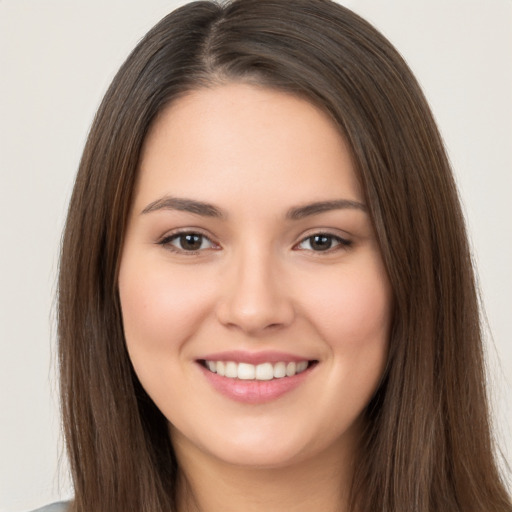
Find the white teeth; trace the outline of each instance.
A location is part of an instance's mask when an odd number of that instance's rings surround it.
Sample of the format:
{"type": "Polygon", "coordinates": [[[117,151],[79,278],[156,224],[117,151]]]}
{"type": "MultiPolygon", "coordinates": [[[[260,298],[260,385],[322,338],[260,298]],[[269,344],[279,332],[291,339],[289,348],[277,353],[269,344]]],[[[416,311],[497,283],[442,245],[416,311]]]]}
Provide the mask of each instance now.
{"type": "Polygon", "coordinates": [[[230,361],[225,363],[225,376],[229,378],[237,378],[238,375],[237,372],[238,371],[236,363],[230,361]]]}
{"type": "Polygon", "coordinates": [[[279,362],[274,365],[273,374],[274,378],[282,378],[286,376],[286,364],[283,362],[279,362]]]}
{"type": "Polygon", "coordinates": [[[302,361],[296,364],[296,373],[300,373],[306,369],[308,365],[307,361],[302,361]]]}
{"type": "Polygon", "coordinates": [[[294,362],[289,362],[286,367],[286,375],[289,377],[295,375],[296,371],[296,363],[294,362]]]}
{"type": "Polygon", "coordinates": [[[291,377],[306,370],[308,366],[308,361],[302,361],[297,363],[293,362],[278,362],[274,364],[269,362],[256,365],[245,363],[238,363],[231,361],[212,361],[208,360],[204,362],[210,371],[219,375],[229,378],[245,380],[255,380],[266,381],[278,378],[291,377]]]}
{"type": "Polygon", "coordinates": [[[251,380],[255,379],[255,366],[250,364],[244,363],[239,363],[238,366],[238,378],[244,380],[251,380]]]}
{"type": "Polygon", "coordinates": [[[237,364],[232,361],[228,361],[226,364],[226,371],[225,376],[230,378],[231,379],[236,379],[238,376],[238,371],[237,364]]]}
{"type": "Polygon", "coordinates": [[[264,363],[256,366],[256,380],[269,380],[273,379],[273,367],[271,363],[264,363]]]}

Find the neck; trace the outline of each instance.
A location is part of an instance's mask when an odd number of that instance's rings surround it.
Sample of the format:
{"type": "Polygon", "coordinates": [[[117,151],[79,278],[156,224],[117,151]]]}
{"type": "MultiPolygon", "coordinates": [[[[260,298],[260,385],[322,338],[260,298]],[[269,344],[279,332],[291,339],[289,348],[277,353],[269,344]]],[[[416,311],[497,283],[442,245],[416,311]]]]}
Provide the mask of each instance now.
{"type": "Polygon", "coordinates": [[[182,450],[185,441],[181,440],[174,445],[181,470],[178,492],[179,512],[186,512],[264,512],[304,512],[314,510],[325,512],[348,512],[348,500],[352,472],[353,450],[349,453],[340,446],[341,452],[332,446],[324,453],[318,454],[314,460],[308,459],[284,466],[267,468],[233,465],[210,456],[197,450],[191,453],[190,446],[182,450]]]}

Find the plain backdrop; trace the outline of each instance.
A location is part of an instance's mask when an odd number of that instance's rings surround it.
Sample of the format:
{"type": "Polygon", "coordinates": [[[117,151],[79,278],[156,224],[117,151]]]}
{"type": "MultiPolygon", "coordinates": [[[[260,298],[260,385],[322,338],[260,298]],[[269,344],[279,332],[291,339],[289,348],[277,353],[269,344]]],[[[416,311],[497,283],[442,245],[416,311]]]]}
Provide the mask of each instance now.
{"type": "MultiPolygon", "coordinates": [[[[146,31],[181,2],[165,0],[0,0],[0,512],[26,511],[72,494],[60,434],[55,365],[55,333],[53,311],[60,236],[72,184],[88,129],[101,98],[119,65],[146,31]]],[[[355,0],[342,2],[375,24],[400,50],[421,82],[443,134],[462,194],[491,334],[486,339],[497,434],[510,461],[512,410],[512,161],[512,0],[355,0]]]]}

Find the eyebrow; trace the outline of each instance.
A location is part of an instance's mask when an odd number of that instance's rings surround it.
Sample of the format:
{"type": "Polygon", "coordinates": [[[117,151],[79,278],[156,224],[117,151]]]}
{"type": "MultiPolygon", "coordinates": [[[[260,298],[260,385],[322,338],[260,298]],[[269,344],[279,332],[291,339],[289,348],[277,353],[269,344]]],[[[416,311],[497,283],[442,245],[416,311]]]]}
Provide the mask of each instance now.
{"type": "MultiPolygon", "coordinates": [[[[166,196],[149,203],[142,211],[141,214],[145,214],[161,210],[173,210],[189,212],[201,216],[217,218],[227,218],[227,214],[219,208],[209,203],[186,198],[181,198],[166,196]]],[[[345,199],[340,199],[336,200],[321,201],[290,208],[286,213],[285,217],[290,220],[298,220],[325,212],[334,210],[347,209],[354,209],[366,212],[368,208],[362,203],[357,201],[345,199]]]]}
{"type": "Polygon", "coordinates": [[[166,196],[152,202],[142,210],[141,215],[160,210],[175,210],[188,212],[202,216],[220,218],[225,218],[226,214],[220,209],[213,205],[208,203],[185,198],[179,198],[166,196]]]}
{"type": "Polygon", "coordinates": [[[344,199],[340,199],[338,200],[320,201],[289,209],[286,215],[286,218],[292,220],[298,220],[310,216],[333,210],[346,209],[354,209],[366,212],[367,210],[366,206],[362,203],[357,201],[344,199]]]}

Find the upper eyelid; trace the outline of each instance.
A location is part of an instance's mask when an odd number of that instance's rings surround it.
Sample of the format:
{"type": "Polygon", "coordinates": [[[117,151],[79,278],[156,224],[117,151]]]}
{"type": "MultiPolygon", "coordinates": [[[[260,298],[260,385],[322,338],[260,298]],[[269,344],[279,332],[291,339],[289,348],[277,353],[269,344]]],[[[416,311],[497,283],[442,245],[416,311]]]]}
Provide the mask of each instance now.
{"type": "Polygon", "coordinates": [[[165,234],[160,237],[157,241],[158,242],[181,235],[186,234],[197,234],[202,236],[214,243],[214,237],[213,237],[203,229],[195,227],[190,228],[179,228],[165,232],[165,234]]]}
{"type": "Polygon", "coordinates": [[[326,232],[318,232],[301,238],[298,242],[294,244],[294,248],[299,246],[308,240],[316,236],[322,236],[320,235],[326,236],[332,238],[337,241],[339,245],[346,247],[350,246],[353,242],[349,239],[341,236],[326,232]]]}
{"type": "Polygon", "coordinates": [[[315,229],[308,230],[300,235],[299,243],[313,236],[320,235],[324,235],[329,236],[345,241],[352,241],[353,235],[345,231],[337,229],[331,228],[313,228],[315,229]]]}
{"type": "Polygon", "coordinates": [[[169,232],[156,241],[156,245],[176,254],[186,256],[192,256],[201,254],[209,250],[216,250],[220,249],[220,245],[209,236],[196,229],[193,230],[189,229],[185,229],[169,232]],[[179,237],[188,234],[195,234],[200,236],[209,241],[211,246],[207,248],[191,250],[188,250],[175,246],[174,243],[179,237]]]}
{"type": "MultiPolygon", "coordinates": [[[[160,244],[165,241],[184,234],[197,234],[202,236],[209,240],[213,245],[220,245],[211,234],[210,234],[203,229],[198,227],[185,227],[183,228],[179,228],[167,232],[158,239],[156,243],[160,244]]],[[[348,233],[344,234],[340,234],[339,232],[333,232],[333,229],[325,228],[326,229],[316,228],[301,234],[297,241],[292,245],[295,247],[313,236],[322,235],[329,236],[346,243],[352,243],[351,237],[348,233]]]]}

